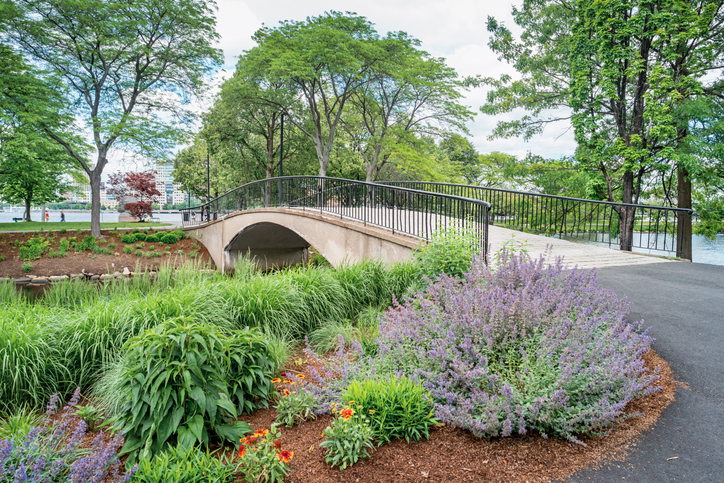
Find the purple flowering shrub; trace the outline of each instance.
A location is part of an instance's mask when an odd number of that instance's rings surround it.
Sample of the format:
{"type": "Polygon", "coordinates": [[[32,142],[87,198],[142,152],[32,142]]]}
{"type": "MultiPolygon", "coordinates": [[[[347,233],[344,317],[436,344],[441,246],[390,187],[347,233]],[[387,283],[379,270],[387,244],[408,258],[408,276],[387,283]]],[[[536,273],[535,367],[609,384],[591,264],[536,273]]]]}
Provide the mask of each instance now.
{"type": "Polygon", "coordinates": [[[63,409],[59,421],[51,422],[49,416],[54,415],[58,408],[59,397],[57,393],[53,395],[48,406],[44,424],[32,428],[24,438],[18,441],[12,439],[0,441],[0,482],[55,483],[99,483],[110,475],[116,482],[128,482],[136,468],[123,473],[117,454],[123,442],[121,435],[118,434],[105,443],[101,431],[88,449],[80,449],[80,444],[87,431],[86,422],[73,416],[80,397],[80,389],[77,389],[70,401],[63,409]]]}
{"type": "Polygon", "coordinates": [[[562,259],[545,268],[544,257],[531,262],[524,254],[515,257],[502,252],[496,270],[491,270],[480,257],[474,259],[470,270],[463,279],[442,275],[422,291],[382,315],[378,353],[373,363],[378,373],[406,374],[415,378],[432,394],[437,418],[446,423],[466,429],[479,436],[506,436],[535,429],[545,437],[552,435],[578,441],[575,435],[604,434],[612,423],[630,416],[623,409],[632,400],[660,389],[651,385],[659,376],[646,371],[642,357],[653,340],[638,324],[627,323],[628,304],[597,285],[595,271],[563,270],[562,259]]]}

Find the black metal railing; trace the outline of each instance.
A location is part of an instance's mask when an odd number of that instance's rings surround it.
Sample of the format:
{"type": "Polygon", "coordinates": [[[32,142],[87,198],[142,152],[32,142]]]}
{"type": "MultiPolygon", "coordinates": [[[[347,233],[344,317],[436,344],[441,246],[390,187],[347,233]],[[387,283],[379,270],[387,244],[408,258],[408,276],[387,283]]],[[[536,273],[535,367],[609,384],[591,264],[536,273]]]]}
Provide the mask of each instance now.
{"type": "Polygon", "coordinates": [[[182,210],[183,226],[194,226],[220,219],[232,213],[258,208],[282,206],[317,211],[389,229],[394,233],[401,233],[428,240],[436,230],[456,227],[464,233],[473,233],[487,259],[490,204],[484,201],[445,193],[420,191],[412,188],[317,176],[291,176],[260,180],[243,185],[199,206],[182,210]]]}
{"type": "Polygon", "coordinates": [[[666,207],[590,200],[467,185],[410,181],[380,182],[387,186],[405,187],[417,190],[486,201],[491,205],[490,224],[536,234],[602,244],[627,250],[649,251],[680,257],[685,253],[683,230],[686,217],[692,217],[692,210],[666,207]]]}

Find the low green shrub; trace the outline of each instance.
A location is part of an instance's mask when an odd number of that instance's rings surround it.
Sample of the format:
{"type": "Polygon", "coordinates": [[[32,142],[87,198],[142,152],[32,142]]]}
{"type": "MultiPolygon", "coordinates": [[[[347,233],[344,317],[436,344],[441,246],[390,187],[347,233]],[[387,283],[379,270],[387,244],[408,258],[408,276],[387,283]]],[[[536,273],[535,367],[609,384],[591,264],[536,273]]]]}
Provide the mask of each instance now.
{"type": "Polygon", "coordinates": [[[115,243],[109,243],[108,246],[109,250],[110,249],[116,248],[117,244],[115,243]]]}
{"type": "Polygon", "coordinates": [[[146,242],[151,243],[156,243],[160,240],[159,239],[157,235],[148,235],[145,240],[146,242]]]}
{"type": "Polygon", "coordinates": [[[25,246],[21,246],[18,252],[20,260],[38,260],[49,246],[49,242],[42,237],[30,238],[25,244],[25,246]]]}
{"type": "Polygon", "coordinates": [[[353,381],[349,384],[345,397],[356,405],[362,406],[367,413],[366,415],[370,420],[370,425],[379,444],[387,443],[396,438],[403,438],[408,442],[413,441],[417,442],[424,438],[429,440],[429,428],[437,424],[430,395],[420,384],[416,383],[405,377],[399,379],[391,375],[388,379],[353,381]]]}
{"type": "Polygon", "coordinates": [[[316,419],[314,411],[317,405],[314,394],[302,388],[280,394],[277,402],[276,409],[277,414],[276,423],[281,424],[289,428],[293,427],[296,423],[300,423],[310,419],[316,419]]]}
{"type": "Polygon", "coordinates": [[[97,241],[95,236],[91,235],[85,235],[81,243],[76,243],[75,248],[75,252],[83,252],[87,250],[94,251],[98,249],[97,241]]]}
{"type": "Polygon", "coordinates": [[[472,231],[465,232],[461,227],[449,226],[444,229],[440,227],[433,234],[429,243],[419,248],[414,256],[421,274],[431,279],[443,273],[450,275],[461,276],[470,269],[473,256],[481,251],[477,238],[472,231]]]}
{"type": "Polygon", "coordinates": [[[374,451],[373,438],[373,431],[365,418],[352,407],[346,405],[323,433],[325,439],[319,446],[326,450],[325,461],[333,466],[338,467],[341,471],[354,464],[360,459],[370,457],[370,451],[374,451]]]}
{"type": "Polygon", "coordinates": [[[128,234],[121,236],[121,242],[128,245],[131,244],[135,243],[135,241],[136,241],[134,236],[129,234],[128,234]]]}
{"type": "Polygon", "coordinates": [[[154,251],[156,249],[155,245],[151,244],[153,245],[149,245],[148,248],[150,251],[154,251]]]}
{"type": "Polygon", "coordinates": [[[126,245],[125,247],[124,245],[124,250],[123,250],[125,254],[131,254],[133,251],[133,249],[131,245],[126,245]]]}
{"type": "Polygon", "coordinates": [[[138,234],[140,231],[140,229],[136,228],[135,227],[132,231],[133,234],[138,234]]]}
{"type": "Polygon", "coordinates": [[[32,270],[33,264],[29,262],[22,264],[22,268],[23,272],[28,273],[32,270]]]}
{"type": "Polygon", "coordinates": [[[189,448],[198,443],[208,445],[212,437],[236,445],[242,435],[250,430],[249,425],[235,419],[240,413],[254,411],[260,404],[265,405],[270,393],[273,366],[266,344],[258,331],[240,330],[227,333],[217,328],[179,318],[166,321],[127,342],[124,348],[120,392],[127,399],[118,421],[122,424],[125,441],[122,454],[129,453],[128,464],[133,464],[137,458],[150,458],[171,446],[179,445],[189,448]]]}
{"type": "Polygon", "coordinates": [[[147,237],[147,235],[143,233],[139,233],[134,231],[135,235],[134,236],[135,241],[145,241],[147,237]]]}
{"type": "Polygon", "coordinates": [[[64,228],[63,228],[59,230],[60,235],[61,234],[64,234],[68,231],[64,228]]]}
{"type": "Polygon", "coordinates": [[[176,235],[172,233],[167,233],[160,238],[160,242],[161,241],[166,244],[174,244],[178,242],[180,238],[176,235]]]}
{"type": "Polygon", "coordinates": [[[151,459],[139,459],[137,470],[130,481],[141,483],[225,483],[233,481],[236,466],[231,464],[227,459],[202,450],[197,446],[186,448],[182,446],[168,448],[151,459]]]}
{"type": "Polygon", "coordinates": [[[170,232],[170,233],[174,235],[179,239],[177,240],[182,240],[187,237],[186,236],[182,229],[177,229],[170,232]]]}
{"type": "Polygon", "coordinates": [[[138,249],[144,248],[145,244],[144,242],[138,242],[140,243],[136,243],[135,246],[138,249]]]}

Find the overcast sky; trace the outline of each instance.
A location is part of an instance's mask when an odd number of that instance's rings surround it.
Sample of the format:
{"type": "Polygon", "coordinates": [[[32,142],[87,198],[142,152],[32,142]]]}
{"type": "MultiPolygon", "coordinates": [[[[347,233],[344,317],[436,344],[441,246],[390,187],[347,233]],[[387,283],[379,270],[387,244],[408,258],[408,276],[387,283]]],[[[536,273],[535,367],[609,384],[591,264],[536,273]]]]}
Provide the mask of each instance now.
{"type": "MultiPolygon", "coordinates": [[[[238,56],[255,45],[251,38],[254,32],[262,26],[275,27],[282,20],[302,20],[309,16],[317,16],[329,10],[348,11],[367,17],[382,35],[391,31],[404,31],[422,42],[421,48],[436,57],[442,57],[462,76],[498,76],[504,73],[516,74],[508,64],[499,61],[487,45],[489,36],[485,26],[488,15],[503,21],[515,31],[511,13],[512,3],[508,1],[474,0],[367,0],[363,1],[353,0],[336,1],[326,0],[218,0],[217,30],[221,37],[220,45],[225,55],[225,72],[220,72],[216,78],[232,75],[238,56]]],[[[569,125],[561,123],[547,127],[543,134],[526,143],[521,139],[505,139],[487,140],[499,118],[479,113],[479,107],[485,102],[485,89],[477,88],[467,93],[464,103],[478,114],[469,126],[472,141],[479,153],[499,151],[523,157],[528,151],[549,158],[557,158],[574,153],[575,145],[569,125]]],[[[133,169],[133,163],[126,160],[125,167],[133,169]]],[[[505,115],[509,118],[519,117],[521,113],[505,115]]],[[[119,166],[116,161],[108,172],[119,166]]]]}

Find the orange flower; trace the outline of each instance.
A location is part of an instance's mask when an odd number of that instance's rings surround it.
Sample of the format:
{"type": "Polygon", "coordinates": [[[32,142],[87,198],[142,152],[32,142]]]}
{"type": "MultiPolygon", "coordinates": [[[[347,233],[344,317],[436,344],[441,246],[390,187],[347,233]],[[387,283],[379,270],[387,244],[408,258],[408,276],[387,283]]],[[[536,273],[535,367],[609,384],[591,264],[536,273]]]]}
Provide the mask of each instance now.
{"type": "Polygon", "coordinates": [[[239,457],[243,457],[244,456],[246,452],[246,448],[245,446],[241,446],[239,452],[239,457]]]}
{"type": "Polygon", "coordinates": [[[374,414],[375,412],[376,411],[372,409],[370,410],[369,411],[370,414],[374,414]]]}
{"type": "Polygon", "coordinates": [[[288,379],[285,379],[284,382],[284,384],[290,384],[292,381],[288,379]]]}
{"type": "Polygon", "coordinates": [[[281,382],[281,379],[279,378],[275,378],[271,380],[272,383],[277,384],[281,382]]]}
{"type": "Polygon", "coordinates": [[[350,408],[343,409],[345,410],[340,411],[340,416],[341,416],[346,420],[347,420],[354,414],[354,410],[350,408]]]}
{"type": "Polygon", "coordinates": [[[287,396],[292,393],[288,390],[286,389],[285,388],[283,392],[284,396],[287,396]]]}
{"type": "Polygon", "coordinates": [[[350,405],[354,405],[356,403],[354,402],[356,401],[353,400],[349,401],[349,403],[350,405]]]}
{"type": "Polygon", "coordinates": [[[284,450],[277,454],[277,456],[282,463],[288,463],[292,458],[294,453],[284,450]]]}
{"type": "Polygon", "coordinates": [[[242,443],[244,446],[251,445],[255,444],[257,442],[257,438],[253,436],[248,436],[242,442],[242,443]]]}
{"type": "Polygon", "coordinates": [[[280,440],[276,440],[274,443],[276,450],[280,451],[282,448],[282,444],[280,440]]]}
{"type": "Polygon", "coordinates": [[[326,437],[326,435],[323,431],[321,435],[322,437],[326,437]]]}
{"type": "Polygon", "coordinates": [[[255,436],[262,437],[268,434],[268,430],[264,429],[259,429],[261,430],[257,430],[254,434],[255,436]]]}
{"type": "Polygon", "coordinates": [[[304,379],[305,378],[304,374],[298,374],[297,373],[296,378],[300,379],[304,379]]]}

